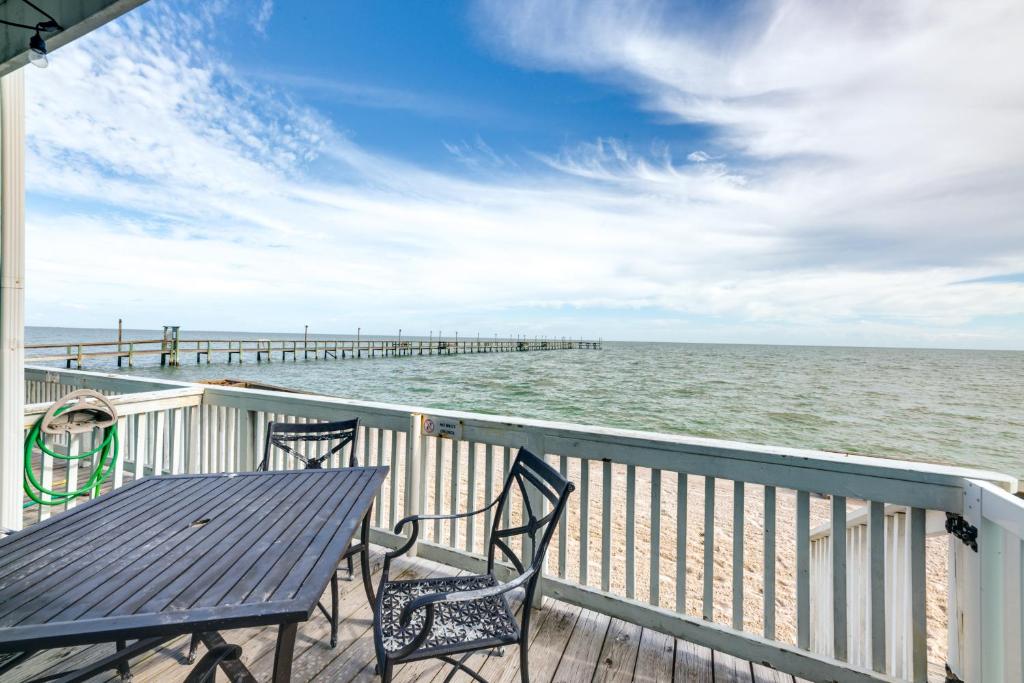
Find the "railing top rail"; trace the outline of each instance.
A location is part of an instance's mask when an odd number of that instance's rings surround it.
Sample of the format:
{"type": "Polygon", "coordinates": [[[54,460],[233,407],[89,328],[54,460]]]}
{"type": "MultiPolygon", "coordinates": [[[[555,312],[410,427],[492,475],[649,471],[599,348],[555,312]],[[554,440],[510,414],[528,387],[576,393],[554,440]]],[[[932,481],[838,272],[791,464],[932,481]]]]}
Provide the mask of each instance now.
{"type": "Polygon", "coordinates": [[[169,389],[197,386],[195,383],[185,382],[156,378],[132,376],[116,373],[109,373],[81,370],[74,370],[44,366],[25,365],[26,379],[33,380],[42,379],[34,375],[55,375],[59,378],[63,376],[82,378],[88,378],[115,383],[134,384],[139,386],[154,385],[165,386],[169,389]]]}
{"type": "MultiPolygon", "coordinates": [[[[108,397],[109,402],[114,405],[118,412],[119,416],[124,416],[190,406],[196,406],[201,404],[204,391],[202,386],[193,386],[174,389],[145,392],[108,397]]],[[[26,405],[24,415],[24,428],[28,429],[49,409],[52,404],[50,401],[26,405]]]]}
{"type": "Polygon", "coordinates": [[[1017,491],[1018,479],[1009,475],[968,468],[795,448],[757,445],[725,440],[494,415],[301,394],[283,394],[266,390],[216,386],[208,388],[208,394],[228,398],[271,401],[281,406],[302,404],[338,408],[348,407],[381,414],[399,415],[420,414],[441,417],[460,422],[466,439],[500,444],[509,434],[517,435],[536,430],[545,432],[548,452],[594,459],[604,459],[600,445],[665,451],[667,455],[687,454],[745,461],[752,466],[773,464],[832,472],[879,477],[911,483],[934,484],[960,488],[964,479],[971,478],[993,482],[1010,491],[1017,491]]]}

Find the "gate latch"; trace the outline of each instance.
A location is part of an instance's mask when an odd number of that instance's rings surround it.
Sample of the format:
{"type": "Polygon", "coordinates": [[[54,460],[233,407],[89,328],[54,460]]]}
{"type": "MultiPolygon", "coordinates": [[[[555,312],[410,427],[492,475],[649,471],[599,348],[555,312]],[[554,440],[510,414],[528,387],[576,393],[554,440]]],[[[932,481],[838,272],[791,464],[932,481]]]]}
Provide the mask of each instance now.
{"type": "Polygon", "coordinates": [[[966,545],[976,552],[978,551],[978,528],[968,523],[961,515],[947,512],[945,525],[946,531],[962,541],[966,545]]]}

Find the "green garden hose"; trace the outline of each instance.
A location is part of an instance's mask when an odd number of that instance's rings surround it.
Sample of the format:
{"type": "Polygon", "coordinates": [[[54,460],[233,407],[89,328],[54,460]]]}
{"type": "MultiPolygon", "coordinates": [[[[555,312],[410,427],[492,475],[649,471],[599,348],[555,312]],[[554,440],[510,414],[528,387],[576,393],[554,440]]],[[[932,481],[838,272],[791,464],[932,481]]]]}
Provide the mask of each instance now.
{"type": "MultiPolygon", "coordinates": [[[[36,504],[53,506],[63,504],[72,499],[92,492],[94,496],[98,496],[103,482],[107,480],[112,473],[119,451],[119,442],[116,423],[105,428],[103,441],[95,448],[77,455],[64,455],[51,450],[46,444],[41,428],[45,415],[35,423],[26,438],[24,452],[24,477],[23,488],[30,501],[24,504],[24,509],[36,504]],[[98,462],[83,487],[72,491],[56,491],[44,487],[36,477],[32,467],[32,456],[34,448],[39,448],[43,459],[48,456],[67,461],[78,461],[98,455],[98,462]]],[[[55,411],[57,416],[67,409],[67,405],[55,411]]]]}

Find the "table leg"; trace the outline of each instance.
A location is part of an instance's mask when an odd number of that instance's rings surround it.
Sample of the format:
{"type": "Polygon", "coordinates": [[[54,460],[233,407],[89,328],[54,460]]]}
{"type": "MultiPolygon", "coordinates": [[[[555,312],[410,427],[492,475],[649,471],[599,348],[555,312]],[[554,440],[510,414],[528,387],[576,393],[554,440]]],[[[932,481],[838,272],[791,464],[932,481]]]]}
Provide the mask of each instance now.
{"type": "MultiPolygon", "coordinates": [[[[126,683],[132,680],[132,675],[130,669],[129,660],[125,660],[118,664],[117,669],[118,672],[121,677],[122,682],[126,683]]],[[[118,640],[116,643],[116,651],[120,652],[126,648],[126,640],[118,640]]]]}
{"type": "Polygon", "coordinates": [[[295,641],[298,623],[293,622],[279,626],[274,658],[273,683],[288,683],[290,680],[295,641]]]}

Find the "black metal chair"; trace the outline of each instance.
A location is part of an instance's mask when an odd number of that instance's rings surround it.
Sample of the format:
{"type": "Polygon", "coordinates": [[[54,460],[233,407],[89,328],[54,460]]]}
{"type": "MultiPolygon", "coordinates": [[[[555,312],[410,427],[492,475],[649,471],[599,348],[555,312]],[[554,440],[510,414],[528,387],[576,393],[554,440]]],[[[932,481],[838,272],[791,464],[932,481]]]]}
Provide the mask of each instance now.
{"type": "MultiPolygon", "coordinates": [[[[278,448],[302,463],[305,469],[322,469],[324,464],[350,444],[349,467],[360,467],[356,451],[359,419],[352,420],[320,423],[294,424],[279,422],[268,422],[265,441],[264,456],[256,471],[268,471],[272,448],[278,448]],[[329,448],[314,455],[306,455],[295,448],[300,444],[316,443],[327,442],[329,448]],[[330,442],[336,442],[332,447],[330,442]]],[[[369,532],[370,516],[369,511],[363,520],[359,542],[347,548],[343,557],[347,564],[348,580],[354,579],[354,557],[359,556],[363,583],[368,602],[372,606],[375,601],[369,566],[369,532]]],[[[331,582],[332,598],[332,609],[330,615],[322,604],[317,605],[332,624],[331,647],[335,647],[337,643],[338,617],[338,596],[337,575],[335,574],[331,582]]]]}
{"type": "MultiPolygon", "coordinates": [[[[349,467],[360,467],[356,452],[356,441],[359,419],[320,423],[295,424],[279,422],[268,422],[263,456],[256,471],[269,471],[272,448],[277,448],[302,463],[304,469],[322,469],[325,462],[351,444],[349,467]],[[311,455],[306,455],[295,448],[301,443],[318,443],[328,442],[328,450],[311,455]]],[[[364,589],[371,608],[375,603],[369,563],[369,535],[370,515],[369,510],[362,522],[359,542],[354,545],[350,543],[343,556],[347,564],[348,580],[354,579],[353,558],[358,554],[364,589]]],[[[337,571],[331,578],[331,607],[330,612],[320,601],[316,605],[331,624],[330,647],[336,647],[339,624],[339,591],[337,571]]],[[[197,633],[192,636],[188,657],[189,664],[194,662],[202,635],[197,633]]]]}
{"type": "Polygon", "coordinates": [[[494,501],[477,511],[448,515],[415,515],[404,518],[394,528],[399,534],[404,526],[411,523],[412,533],[403,546],[385,556],[374,612],[374,640],[378,672],[385,683],[390,683],[394,664],[437,657],[454,667],[447,680],[460,669],[477,681],[487,682],[464,664],[473,652],[519,644],[521,681],[529,683],[528,640],[531,606],[547,548],[574,485],[541,458],[524,449],[520,449],[500,494],[494,501]],[[471,517],[492,508],[494,517],[488,544],[487,571],[481,575],[395,581],[389,580],[390,562],[405,553],[417,542],[420,521],[444,519],[453,520],[471,517]],[[503,513],[515,491],[521,496],[522,519],[518,526],[503,527],[503,513]],[[502,584],[495,575],[496,553],[499,549],[512,566],[514,578],[502,584]],[[521,621],[517,622],[507,600],[507,593],[520,588],[525,590],[521,621]],[[512,550],[508,538],[521,535],[523,542],[523,559],[512,550]]]}

